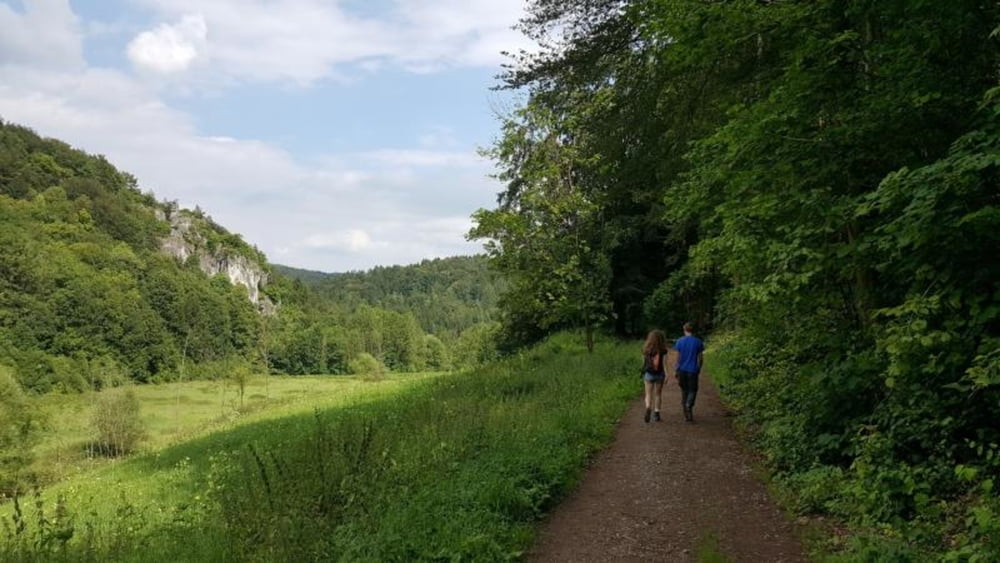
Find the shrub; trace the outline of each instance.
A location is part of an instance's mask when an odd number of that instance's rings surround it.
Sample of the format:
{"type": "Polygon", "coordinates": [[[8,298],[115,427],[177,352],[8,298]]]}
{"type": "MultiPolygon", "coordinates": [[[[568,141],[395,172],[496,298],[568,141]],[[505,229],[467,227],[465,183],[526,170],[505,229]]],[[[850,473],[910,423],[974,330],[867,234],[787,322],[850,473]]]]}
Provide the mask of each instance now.
{"type": "Polygon", "coordinates": [[[53,379],[55,382],[55,389],[63,393],[79,393],[87,390],[91,387],[83,375],[86,370],[86,363],[63,356],[52,356],[49,361],[53,379]]]}
{"type": "Polygon", "coordinates": [[[238,361],[230,371],[229,378],[237,387],[239,393],[240,403],[240,408],[244,409],[244,399],[247,386],[253,378],[253,374],[249,362],[245,361],[238,361]]]}
{"type": "Polygon", "coordinates": [[[121,365],[108,355],[104,355],[93,359],[86,363],[88,379],[93,390],[98,391],[123,385],[128,381],[128,379],[121,365]]]}
{"type": "Polygon", "coordinates": [[[42,420],[34,410],[30,408],[21,387],[13,375],[11,368],[0,365],[0,496],[19,492],[25,480],[24,470],[32,461],[31,451],[38,438],[42,420]]]}
{"type": "Polygon", "coordinates": [[[370,354],[366,353],[362,353],[348,362],[348,368],[351,374],[362,375],[381,375],[385,372],[386,368],[380,361],[370,354]]]}
{"type": "Polygon", "coordinates": [[[97,434],[94,444],[96,452],[102,455],[113,456],[125,454],[134,451],[146,434],[140,416],[140,404],[132,389],[121,388],[99,393],[93,417],[93,424],[97,434]]]}

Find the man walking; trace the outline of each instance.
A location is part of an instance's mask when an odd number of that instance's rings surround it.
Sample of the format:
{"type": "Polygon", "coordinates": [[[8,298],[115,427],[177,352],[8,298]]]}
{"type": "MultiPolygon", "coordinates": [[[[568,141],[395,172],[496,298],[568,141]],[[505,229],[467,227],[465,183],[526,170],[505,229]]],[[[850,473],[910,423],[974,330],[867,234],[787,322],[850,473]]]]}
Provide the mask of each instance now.
{"type": "Polygon", "coordinates": [[[693,336],[694,327],[691,322],[686,322],[683,327],[685,335],[674,343],[678,354],[675,376],[682,391],[681,402],[686,422],[693,422],[693,408],[698,388],[698,380],[703,361],[704,344],[701,339],[693,336]]]}

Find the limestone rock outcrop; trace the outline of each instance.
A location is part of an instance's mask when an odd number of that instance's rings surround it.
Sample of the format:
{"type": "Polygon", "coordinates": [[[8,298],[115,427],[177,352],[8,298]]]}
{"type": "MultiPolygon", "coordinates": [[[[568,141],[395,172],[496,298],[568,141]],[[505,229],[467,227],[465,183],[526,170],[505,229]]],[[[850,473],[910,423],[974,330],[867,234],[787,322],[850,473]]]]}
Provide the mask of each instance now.
{"type": "Polygon", "coordinates": [[[202,228],[212,228],[209,220],[179,209],[176,204],[168,204],[166,210],[157,210],[158,217],[170,224],[170,233],[161,242],[161,251],[183,262],[195,257],[199,267],[208,277],[223,274],[234,284],[238,284],[247,288],[249,299],[263,311],[273,310],[273,306],[260,290],[268,281],[266,272],[255,259],[242,253],[237,249],[218,244],[212,249],[206,236],[201,232],[202,228]]]}

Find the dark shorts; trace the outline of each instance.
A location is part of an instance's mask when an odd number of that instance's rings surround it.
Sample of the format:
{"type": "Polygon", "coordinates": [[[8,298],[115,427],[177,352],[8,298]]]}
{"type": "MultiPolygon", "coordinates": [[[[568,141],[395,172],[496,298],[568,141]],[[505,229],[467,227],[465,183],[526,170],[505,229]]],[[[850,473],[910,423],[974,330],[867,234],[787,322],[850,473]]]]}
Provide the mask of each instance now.
{"type": "Polygon", "coordinates": [[[665,374],[654,374],[649,372],[645,372],[643,376],[644,381],[655,383],[660,383],[664,382],[665,378],[665,374]]]}

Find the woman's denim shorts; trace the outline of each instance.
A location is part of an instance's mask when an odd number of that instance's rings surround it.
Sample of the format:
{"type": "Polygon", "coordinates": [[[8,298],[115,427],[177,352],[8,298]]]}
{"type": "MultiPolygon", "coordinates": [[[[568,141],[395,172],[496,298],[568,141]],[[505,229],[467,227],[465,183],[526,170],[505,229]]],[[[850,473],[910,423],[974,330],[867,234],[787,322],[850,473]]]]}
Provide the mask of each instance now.
{"type": "Polygon", "coordinates": [[[665,375],[653,374],[647,371],[643,376],[644,381],[655,383],[662,383],[665,379],[665,375]]]}

